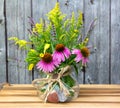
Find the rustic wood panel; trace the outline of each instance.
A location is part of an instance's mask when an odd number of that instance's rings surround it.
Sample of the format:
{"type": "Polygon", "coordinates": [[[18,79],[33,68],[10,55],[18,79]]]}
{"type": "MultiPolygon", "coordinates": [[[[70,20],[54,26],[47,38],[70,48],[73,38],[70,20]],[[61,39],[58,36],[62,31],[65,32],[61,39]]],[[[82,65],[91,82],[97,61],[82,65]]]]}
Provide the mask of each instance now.
{"type": "MultiPolygon", "coordinates": [[[[6,0],[6,8],[7,24],[7,32],[8,38],[12,36],[16,36],[21,39],[28,39],[28,33],[27,28],[30,28],[30,26],[28,22],[28,16],[31,16],[31,0],[25,0],[27,1],[21,0],[10,0],[12,1],[6,0]]],[[[32,76],[30,75],[29,74],[25,66],[26,66],[26,64],[24,60],[25,58],[26,52],[18,49],[18,47],[14,46],[14,44],[10,41],[8,41],[8,61],[9,59],[8,66],[8,75],[9,75],[8,79],[10,83],[31,83],[32,79],[32,76]]]]}
{"type": "Polygon", "coordinates": [[[6,40],[5,35],[5,24],[4,9],[4,0],[0,0],[0,82],[2,82],[6,81],[6,51],[5,38],[6,40]]]}
{"type": "Polygon", "coordinates": [[[92,46],[91,50],[92,50],[95,49],[96,49],[96,51],[94,50],[94,52],[90,57],[90,59],[88,65],[87,72],[85,74],[86,83],[88,83],[88,79],[91,80],[92,83],[109,83],[109,21],[110,9],[109,11],[110,1],[108,0],[94,0],[92,4],[90,1],[91,0],[85,0],[85,9],[84,7],[85,15],[85,28],[86,26],[85,33],[86,33],[88,29],[88,26],[93,19],[96,18],[97,18],[97,22],[94,30],[92,34],[91,35],[90,39],[89,46],[92,46]]]}
{"type": "Polygon", "coordinates": [[[114,0],[111,0],[111,38],[110,36],[111,40],[111,83],[116,83],[120,84],[120,13],[119,9],[120,11],[120,7],[119,3],[120,5],[120,0],[116,0],[114,3],[114,0]]]}
{"type": "Polygon", "coordinates": [[[57,1],[61,2],[60,3],[61,8],[62,12],[66,14],[70,17],[71,16],[71,12],[74,11],[77,16],[77,10],[81,10],[84,12],[85,20],[85,29],[84,34],[88,31],[88,26],[93,19],[97,17],[97,22],[94,30],[92,34],[90,39],[89,46],[92,46],[91,51],[95,53],[90,56],[88,66],[86,70],[86,73],[82,73],[80,72],[78,77],[79,79],[79,83],[114,83],[120,83],[120,65],[119,67],[120,61],[120,56],[119,52],[120,48],[120,40],[119,36],[120,26],[119,21],[120,23],[120,12],[119,14],[120,6],[120,1],[116,0],[116,2],[114,2],[114,0],[51,0],[42,0],[44,1],[38,0],[4,0],[0,0],[0,31],[1,29],[0,36],[1,36],[0,43],[0,82],[4,82],[7,80],[11,83],[31,83],[32,79],[39,77],[40,77],[39,73],[35,70],[33,74],[32,73],[27,71],[27,69],[25,61],[24,62],[26,52],[24,51],[18,50],[18,47],[14,46],[12,42],[7,40],[8,38],[12,36],[16,36],[20,38],[21,39],[28,39],[28,33],[27,29],[32,27],[28,23],[29,21],[28,16],[32,16],[35,21],[35,22],[39,22],[39,18],[43,18],[46,19],[46,18],[45,14],[53,8],[56,2],[57,1]],[[7,60],[6,55],[8,55],[8,65],[6,61],[6,58],[7,60]],[[7,42],[7,47],[6,44],[6,40],[7,42]],[[5,2],[5,6],[4,8],[4,4],[5,2]],[[95,47],[96,51],[94,49],[95,47]]]}

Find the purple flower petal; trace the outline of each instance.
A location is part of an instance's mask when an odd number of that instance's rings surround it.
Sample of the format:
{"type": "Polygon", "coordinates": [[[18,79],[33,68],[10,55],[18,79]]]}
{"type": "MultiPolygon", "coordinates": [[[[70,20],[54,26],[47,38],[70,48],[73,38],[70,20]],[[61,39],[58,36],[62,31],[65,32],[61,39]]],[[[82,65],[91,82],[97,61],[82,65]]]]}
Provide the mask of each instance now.
{"type": "Polygon", "coordinates": [[[88,58],[84,58],[83,56],[82,60],[82,64],[85,64],[89,61],[88,58]]]}
{"type": "Polygon", "coordinates": [[[69,49],[65,47],[64,51],[63,52],[66,58],[70,58],[68,57],[72,54],[71,53],[69,49]]]}
{"type": "Polygon", "coordinates": [[[44,72],[53,72],[55,68],[59,66],[60,62],[56,59],[52,59],[52,61],[48,63],[44,62],[46,61],[41,60],[38,62],[36,66],[37,66],[37,69],[39,69],[44,72]]]}
{"type": "Polygon", "coordinates": [[[65,58],[62,52],[55,51],[53,55],[54,60],[55,59],[58,59],[59,62],[65,61],[65,58]]]}
{"type": "Polygon", "coordinates": [[[80,62],[82,59],[82,55],[80,50],[78,49],[74,49],[72,52],[72,54],[76,54],[75,62],[76,60],[76,62],[80,62]]]}
{"type": "Polygon", "coordinates": [[[65,47],[63,51],[59,52],[60,51],[55,51],[53,54],[53,58],[56,59],[58,59],[59,62],[64,62],[66,57],[68,59],[71,54],[70,50],[69,49],[65,47]]]}

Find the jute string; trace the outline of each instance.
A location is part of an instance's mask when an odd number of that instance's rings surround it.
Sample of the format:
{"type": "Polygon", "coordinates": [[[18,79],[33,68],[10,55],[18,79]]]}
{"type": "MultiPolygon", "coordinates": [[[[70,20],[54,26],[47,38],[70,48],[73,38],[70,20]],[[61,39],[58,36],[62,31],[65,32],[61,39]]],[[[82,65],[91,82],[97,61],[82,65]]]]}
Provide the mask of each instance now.
{"type": "MultiPolygon", "coordinates": [[[[65,66],[67,67],[61,68],[61,69],[59,73],[58,72],[58,77],[56,78],[50,77],[52,78],[44,78],[32,80],[34,81],[32,83],[35,88],[37,88],[37,90],[39,90],[46,85],[47,85],[47,86],[44,92],[41,96],[42,99],[46,102],[47,101],[47,97],[51,92],[54,88],[53,84],[56,84],[54,83],[59,84],[60,88],[60,90],[62,90],[65,96],[69,96],[70,94],[69,89],[68,91],[68,87],[67,89],[66,87],[63,83],[61,79],[61,77],[69,75],[71,71],[71,67],[69,66],[65,66]]],[[[71,88],[71,89],[73,92],[75,91],[71,88]]]]}

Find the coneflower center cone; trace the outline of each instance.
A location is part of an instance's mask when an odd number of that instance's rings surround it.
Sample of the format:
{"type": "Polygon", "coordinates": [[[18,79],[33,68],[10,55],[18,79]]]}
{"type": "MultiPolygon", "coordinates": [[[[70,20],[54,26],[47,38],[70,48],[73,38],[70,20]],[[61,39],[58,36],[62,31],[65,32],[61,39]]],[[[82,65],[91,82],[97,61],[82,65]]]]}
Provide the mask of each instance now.
{"type": "Polygon", "coordinates": [[[88,57],[90,54],[90,52],[88,48],[85,47],[81,49],[81,52],[84,57],[88,57]]]}
{"type": "Polygon", "coordinates": [[[49,53],[45,53],[43,57],[42,56],[42,60],[48,63],[52,61],[52,55],[49,53]]]}
{"type": "Polygon", "coordinates": [[[64,50],[65,46],[62,44],[57,44],[55,48],[57,50],[55,51],[62,52],[64,50]]]}

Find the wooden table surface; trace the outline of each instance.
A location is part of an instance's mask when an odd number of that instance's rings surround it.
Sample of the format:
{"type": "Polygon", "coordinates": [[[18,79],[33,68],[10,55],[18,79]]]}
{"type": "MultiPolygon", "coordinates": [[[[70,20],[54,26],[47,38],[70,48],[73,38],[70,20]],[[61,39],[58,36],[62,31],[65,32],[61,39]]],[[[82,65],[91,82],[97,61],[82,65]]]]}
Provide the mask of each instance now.
{"type": "Polygon", "coordinates": [[[55,108],[59,108],[63,107],[68,108],[120,108],[120,85],[80,85],[80,93],[79,97],[75,100],[72,101],[68,103],[44,103],[38,98],[36,89],[31,85],[21,85],[23,84],[15,85],[16,84],[9,86],[4,86],[4,87],[0,92],[0,108],[48,108],[50,107],[55,108]]]}

